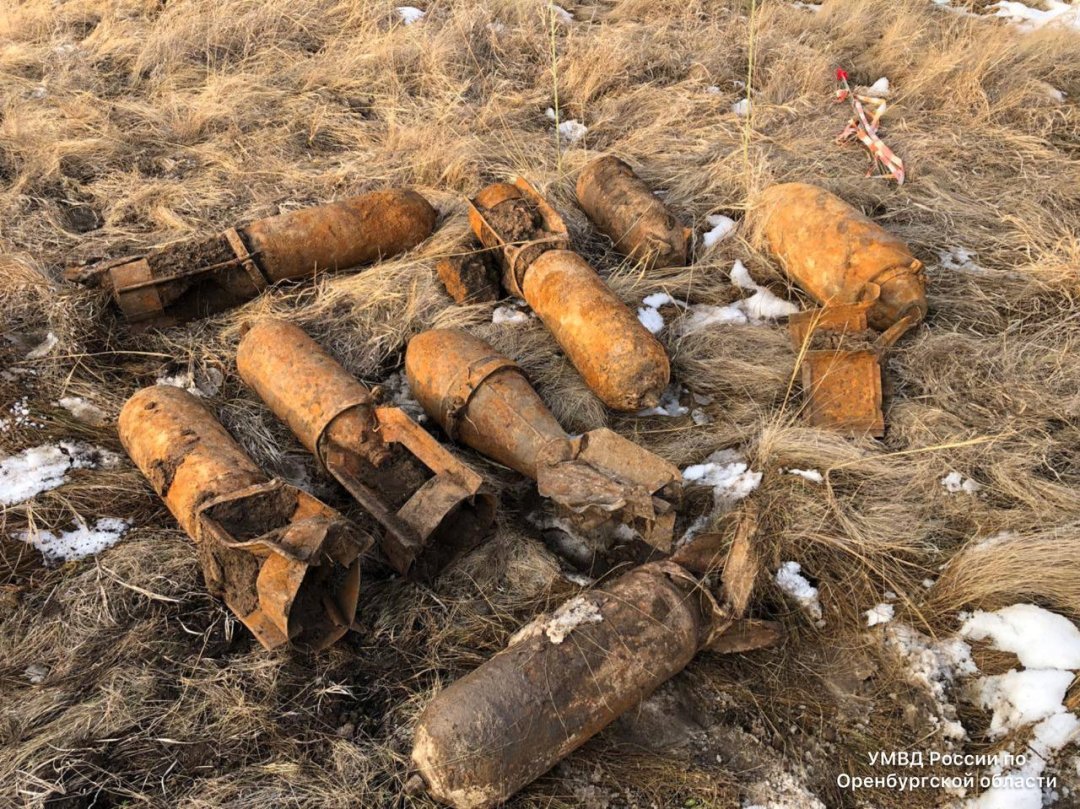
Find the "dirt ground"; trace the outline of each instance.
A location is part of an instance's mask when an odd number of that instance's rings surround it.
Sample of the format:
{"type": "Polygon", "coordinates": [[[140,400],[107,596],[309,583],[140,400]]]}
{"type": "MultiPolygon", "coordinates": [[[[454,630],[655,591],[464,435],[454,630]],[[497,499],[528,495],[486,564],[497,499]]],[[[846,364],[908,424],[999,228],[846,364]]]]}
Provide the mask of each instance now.
{"type": "MultiPolygon", "coordinates": [[[[775,0],[628,0],[567,4],[568,21],[542,2],[429,0],[423,20],[405,26],[391,3],[333,0],[23,0],[0,7],[0,456],[64,440],[121,453],[114,467],[71,470],[64,485],[3,509],[0,545],[0,807],[429,807],[428,799],[404,794],[413,722],[431,695],[496,652],[526,619],[579,590],[523,513],[529,487],[509,471],[462,452],[501,492],[497,534],[429,588],[399,581],[374,557],[366,560],[357,631],[319,657],[266,652],[204,588],[194,549],[119,446],[114,420],[127,396],[164,376],[189,376],[224,424],[266,470],[303,486],[375,530],[235,374],[240,325],[259,314],[281,314],[305,328],[359,378],[375,386],[399,371],[407,338],[431,326],[463,326],[519,360],[566,429],[578,432],[607,424],[683,468],[730,448],[764,476],[752,497],[763,515],[757,542],[764,566],[750,611],[782,622],[788,635],[780,646],[739,656],[702,655],[651,699],[510,801],[512,807],[813,807],[920,808],[950,805],[942,791],[842,790],[838,774],[883,775],[867,761],[873,751],[946,749],[934,701],[862,613],[894,595],[895,621],[947,637],[963,611],[1031,601],[1080,621],[1080,33],[1046,28],[1037,32],[919,0],[827,0],[818,12],[775,0]],[[586,160],[603,152],[620,155],[700,234],[710,213],[740,218],[768,183],[795,180],[821,183],[902,237],[928,267],[930,316],[886,362],[886,438],[853,440],[801,426],[795,361],[782,322],[660,333],[678,380],[709,420],[612,415],[585,388],[538,320],[492,324],[493,303],[455,306],[436,279],[435,262],[457,250],[467,229],[464,200],[490,182],[526,175],[566,217],[575,244],[630,307],[658,291],[692,303],[728,304],[737,296],[727,276],[736,258],[779,297],[811,305],[741,230],[685,267],[646,273],[620,260],[574,204],[574,180],[586,160]],[[363,271],[276,290],[228,314],[162,333],[131,334],[100,294],[61,283],[62,268],[83,259],[116,256],[356,193],[392,186],[414,186],[441,211],[438,232],[412,252],[363,271]],[[884,139],[908,164],[907,184],[866,177],[866,151],[833,143],[849,112],[832,101],[838,65],[860,86],[886,75],[892,84],[884,139]],[[131,527],[116,545],[83,561],[48,566],[22,533],[60,530],[118,517],[131,527]],[[821,594],[823,623],[787,599],[773,578],[784,561],[796,561],[821,594]],[[547,108],[589,127],[580,140],[557,139],[547,108]],[[92,425],[56,403],[81,396],[106,414],[92,425]],[[982,488],[949,493],[940,481],[955,471],[982,488]],[[732,113],[749,82],[752,115],[732,113]],[[27,358],[51,333],[56,344],[38,358],[27,358]],[[785,471],[820,470],[821,485],[785,471]]],[[[986,712],[960,704],[968,751],[992,751],[986,712]]],[[[1053,767],[1065,786],[1078,782],[1075,747],[1053,767]]],[[[1016,662],[979,651],[982,670],[1006,670],[1016,662]]],[[[1065,789],[1056,806],[1080,806],[1065,789]]]]}

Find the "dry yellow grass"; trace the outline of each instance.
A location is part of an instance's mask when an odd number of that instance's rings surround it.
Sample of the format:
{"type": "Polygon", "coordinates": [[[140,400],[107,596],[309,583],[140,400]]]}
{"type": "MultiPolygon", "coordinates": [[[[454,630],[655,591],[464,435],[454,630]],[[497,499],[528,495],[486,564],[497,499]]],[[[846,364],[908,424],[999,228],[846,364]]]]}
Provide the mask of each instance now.
{"type": "MultiPolygon", "coordinates": [[[[126,396],[176,366],[225,376],[210,405],[268,471],[311,481],[341,509],[350,504],[325,484],[293,438],[238,381],[232,359],[240,323],[257,313],[282,312],[323,341],[350,370],[374,385],[398,367],[406,338],[429,326],[463,325],[519,359],[565,426],[579,431],[607,423],[682,466],[721,448],[741,448],[761,472],[762,554],[771,573],[782,560],[799,560],[821,588],[829,623],[817,629],[763,577],[753,612],[783,620],[791,635],[783,648],[725,659],[702,656],[675,684],[695,694],[692,745],[643,751],[611,732],[515,798],[513,806],[639,806],[736,806],[765,757],[799,773],[829,807],[857,804],[834,785],[837,772],[865,767],[866,750],[934,747],[926,727],[908,722],[899,706],[919,697],[882,656],[858,704],[859,724],[832,687],[836,654],[876,656],[859,614],[895,590],[905,619],[948,633],[958,610],[1031,600],[1080,618],[1080,41],[1074,33],[1045,31],[1025,36],[999,22],[953,14],[920,0],[828,0],[818,14],[774,0],[752,3],[660,0],[580,3],[573,24],[555,24],[544,2],[430,0],[423,22],[402,26],[391,3],[335,0],[29,0],[0,9],[0,313],[4,334],[0,407],[26,396],[36,425],[0,433],[4,453],[67,436],[119,450],[113,426],[87,427],[53,404],[63,395],[86,396],[114,418],[126,396]],[[930,267],[930,319],[891,355],[887,438],[855,442],[799,426],[791,353],[782,327],[728,327],[666,340],[677,380],[712,398],[712,424],[612,416],[583,386],[540,324],[493,326],[490,305],[453,307],[432,269],[466,230],[462,196],[521,172],[554,198],[581,248],[631,306],[657,290],[699,303],[732,300],[726,272],[737,257],[776,292],[806,302],[747,239],[728,240],[688,269],[645,274],[620,262],[572,202],[577,169],[602,150],[625,157],[691,225],[718,211],[739,216],[770,181],[820,182],[901,235],[930,267]],[[445,215],[440,231],[416,251],[374,268],[272,293],[236,312],[166,334],[130,336],[99,296],[57,283],[66,262],[127,251],[388,185],[416,185],[445,215]],[[847,118],[831,100],[836,65],[864,84],[887,75],[894,86],[885,139],[908,163],[906,186],[865,178],[865,153],[831,142],[847,118]],[[588,124],[586,138],[560,152],[544,109],[554,103],[556,75],[561,116],[588,124]],[[732,115],[754,40],[753,121],[732,115]],[[984,275],[940,268],[938,250],[972,249],[984,275]],[[956,470],[984,484],[979,495],[946,494],[939,479],[956,470]],[[770,752],[733,758],[727,742],[747,730],[770,752]],[[26,347],[51,330],[60,342],[43,360],[25,360],[26,347]],[[825,487],[780,472],[788,467],[821,469],[825,487]],[[1005,530],[1013,538],[981,551],[977,541],[1005,530]],[[1064,104],[1047,97],[1044,81],[1069,94],[1064,104]]],[[[507,493],[498,536],[431,589],[409,586],[371,568],[360,608],[362,630],[318,660],[263,653],[219,604],[205,595],[190,546],[133,467],[83,475],[0,516],[0,804],[59,807],[428,806],[401,795],[412,720],[434,689],[478,664],[535,610],[573,590],[517,507],[518,481],[471,456],[507,493]],[[15,532],[70,527],[75,518],[125,517],[134,530],[96,559],[49,570],[15,532]],[[44,683],[32,686],[22,672],[33,663],[49,668],[44,683]]],[[[864,793],[873,807],[937,807],[941,795],[864,793]]]]}

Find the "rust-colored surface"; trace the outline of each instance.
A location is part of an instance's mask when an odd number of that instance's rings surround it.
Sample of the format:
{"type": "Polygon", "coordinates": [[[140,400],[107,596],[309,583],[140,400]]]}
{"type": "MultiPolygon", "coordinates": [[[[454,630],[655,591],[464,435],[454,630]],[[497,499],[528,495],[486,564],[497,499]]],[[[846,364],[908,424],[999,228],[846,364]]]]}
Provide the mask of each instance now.
{"type": "Polygon", "coordinates": [[[590,388],[610,408],[622,411],[634,411],[656,405],[670,378],[670,365],[662,345],[638,320],[585,261],[569,249],[569,237],[562,219],[527,181],[519,178],[514,185],[502,183],[487,187],[471,202],[470,223],[484,246],[495,250],[502,266],[503,284],[510,293],[524,298],[543,321],[590,388]]]}
{"type": "Polygon", "coordinates": [[[192,394],[175,387],[160,385],[140,390],[127,401],[119,417],[119,434],[125,449],[196,545],[209,592],[221,598],[268,650],[287,644],[310,651],[325,648],[346,633],[355,615],[360,579],[359,554],[371,543],[349,522],[307,493],[276,480],[269,480],[203,405],[192,394]]]}
{"type": "Polygon", "coordinates": [[[603,587],[579,595],[551,615],[540,616],[514,635],[507,648],[437,695],[422,713],[415,732],[412,761],[432,797],[457,809],[486,809],[503,801],[556,764],[686,666],[698,651],[714,641],[731,622],[703,586],[681,567],[668,561],[640,566],[603,587]]]}
{"type": "Polygon", "coordinates": [[[573,438],[567,435],[530,385],[521,368],[480,339],[458,330],[432,330],[413,337],[406,352],[405,368],[413,394],[450,437],[537,481],[539,493],[555,502],[563,513],[584,531],[618,523],[632,527],[648,543],[664,551],[669,550],[675,515],[670,500],[679,498],[681,477],[676,467],[605,428],[573,438]]]}
{"type": "Polygon", "coordinates": [[[662,345],[640,322],[635,314],[618,299],[590,266],[578,254],[567,251],[550,251],[541,256],[531,267],[525,279],[526,300],[549,329],[590,388],[609,407],[615,410],[632,412],[657,405],[670,379],[669,360],[662,345]]]}
{"type": "Polygon", "coordinates": [[[835,305],[828,308],[801,312],[791,317],[788,328],[796,352],[803,351],[801,368],[802,384],[807,397],[804,416],[809,424],[857,435],[883,436],[885,427],[882,406],[882,377],[877,344],[870,339],[875,335],[867,330],[867,313],[874,302],[867,301],[857,304],[835,305]],[[819,341],[824,347],[814,348],[819,341]]]}
{"type": "Polygon", "coordinates": [[[483,540],[495,517],[495,500],[479,476],[443,447],[399,408],[377,407],[371,392],[297,326],[280,320],[262,320],[251,327],[240,342],[236,360],[240,375],[324,466],[385,528],[379,543],[394,567],[404,575],[423,580],[433,579],[445,566],[483,540]]]}
{"type": "Polygon", "coordinates": [[[600,231],[610,238],[618,252],[642,264],[646,269],[680,266],[687,264],[690,231],[681,225],[666,204],[662,202],[625,162],[613,156],[602,156],[588,163],[578,176],[576,192],[580,206],[600,231]]]}
{"type": "Polygon", "coordinates": [[[277,281],[307,276],[319,270],[345,269],[370,263],[396,255],[417,245],[431,234],[436,224],[437,213],[424,197],[412,190],[388,190],[373,192],[332,203],[256,221],[243,228],[247,241],[270,280],[277,281]]]}
{"type": "Polygon", "coordinates": [[[922,265],[903,242],[839,198],[820,187],[801,183],[773,185],[764,191],[754,216],[757,229],[765,239],[771,252],[791,278],[824,307],[866,301],[873,303],[868,315],[869,326],[882,332],[905,318],[910,326],[921,320],[927,312],[926,283],[922,265]]]}
{"type": "Polygon", "coordinates": [[[387,258],[417,245],[432,233],[438,214],[422,196],[410,190],[390,190],[369,193],[337,202],[272,217],[207,238],[197,237],[154,249],[145,255],[106,261],[86,267],[73,267],[64,274],[69,280],[98,285],[109,289],[126,319],[138,328],[155,327],[162,328],[224,311],[253,298],[273,283],[313,275],[316,271],[346,269],[387,258]]]}
{"type": "Polygon", "coordinates": [[[498,270],[493,256],[474,238],[470,238],[462,245],[458,253],[440,259],[436,264],[436,271],[448,294],[459,304],[466,304],[495,301],[502,297],[498,270]]]}

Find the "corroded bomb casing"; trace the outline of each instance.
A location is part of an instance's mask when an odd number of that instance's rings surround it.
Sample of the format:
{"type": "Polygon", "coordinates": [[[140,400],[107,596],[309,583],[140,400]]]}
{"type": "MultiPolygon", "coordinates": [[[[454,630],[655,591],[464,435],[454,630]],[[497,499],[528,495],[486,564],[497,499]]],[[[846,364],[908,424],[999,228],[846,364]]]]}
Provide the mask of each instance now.
{"type": "Polygon", "coordinates": [[[904,320],[908,327],[920,321],[927,313],[926,284],[922,264],[899,238],[885,230],[846,202],[820,187],[802,183],[786,183],[769,187],[763,192],[755,214],[755,227],[788,275],[823,306],[873,301],[867,320],[872,328],[884,331],[904,320]]]}
{"type": "Polygon", "coordinates": [[[589,387],[611,409],[633,411],[656,405],[670,378],[670,365],[662,345],[638,320],[585,261],[569,249],[569,237],[563,220],[529,183],[519,178],[514,185],[500,183],[483,189],[471,203],[470,219],[474,232],[484,246],[494,250],[503,268],[503,284],[510,293],[524,298],[548,328],[589,387]]]}
{"type": "Polygon", "coordinates": [[[144,255],[104,261],[85,267],[71,268],[66,274],[68,279],[108,287],[126,319],[143,327],[165,327],[223,311],[253,298],[274,283],[313,275],[318,271],[346,269],[390,257],[417,245],[432,233],[438,214],[422,196],[411,190],[384,190],[259,220],[208,238],[198,237],[156,248],[144,255]]]}
{"type": "Polygon", "coordinates": [[[284,321],[265,319],[252,326],[241,340],[236,357],[239,374],[324,466],[385,528],[380,544],[394,567],[404,575],[429,581],[452,561],[481,541],[494,519],[495,501],[482,478],[443,447],[398,407],[377,407],[372,394],[300,328],[284,321]]]}
{"type": "Polygon", "coordinates": [[[601,232],[610,238],[617,251],[650,269],[686,265],[688,258],[690,230],[681,225],[667,205],[655,196],[649,188],[624,161],[610,155],[600,157],[587,164],[578,177],[576,191],[580,206],[601,232]]]}
{"type": "Polygon", "coordinates": [[[673,465],[605,428],[572,438],[567,435],[529,383],[519,366],[479,339],[459,330],[431,330],[418,335],[409,342],[404,363],[412,394],[453,440],[465,443],[489,457],[536,480],[540,494],[554,501],[580,528],[589,529],[607,523],[624,523],[637,531],[646,542],[666,552],[670,547],[675,513],[667,498],[679,498],[681,475],[673,465]]]}
{"type": "Polygon", "coordinates": [[[707,589],[679,565],[667,561],[642,565],[605,586],[576,596],[551,614],[534,619],[512,638],[507,648],[438,694],[422,712],[415,731],[412,761],[430,796],[457,809],[485,809],[505,800],[560,761],[681,670],[730,623],[707,589]]]}
{"type": "Polygon", "coordinates": [[[305,650],[323,649],[346,633],[355,615],[360,580],[359,555],[371,542],[333,510],[305,492],[278,481],[268,479],[195,396],[177,387],[159,385],[141,389],[129,399],[119,415],[119,434],[124,447],[188,535],[195,541],[209,592],[221,598],[268,650],[288,643],[305,650]]]}
{"type": "Polygon", "coordinates": [[[859,303],[840,305],[797,313],[789,319],[789,331],[793,348],[802,355],[801,368],[802,385],[807,399],[804,416],[809,424],[854,435],[883,436],[885,427],[882,405],[882,376],[877,335],[868,330],[867,313],[872,305],[871,300],[859,303]]]}

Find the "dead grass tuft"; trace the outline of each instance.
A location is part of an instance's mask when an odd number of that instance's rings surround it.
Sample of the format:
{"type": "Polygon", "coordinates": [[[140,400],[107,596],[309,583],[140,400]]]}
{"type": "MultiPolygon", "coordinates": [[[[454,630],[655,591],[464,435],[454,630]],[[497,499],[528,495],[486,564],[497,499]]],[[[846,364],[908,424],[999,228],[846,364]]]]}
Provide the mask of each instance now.
{"type": "MultiPolygon", "coordinates": [[[[359,378],[375,386],[399,367],[407,338],[431,326],[468,328],[519,360],[562,423],[575,433],[608,424],[683,467],[718,449],[738,449],[762,475],[760,550],[765,565],[752,613],[783,621],[789,637],[781,648],[727,658],[704,655],[657,697],[684,692],[671,745],[645,751],[615,727],[511,802],[516,807],[734,805],[770,772],[796,773],[830,806],[855,806],[834,784],[838,772],[867,773],[867,752],[933,746],[935,729],[903,706],[924,700],[861,614],[893,591],[901,619],[941,633],[953,630],[957,611],[1032,600],[1079,619],[1080,345],[1080,70],[1075,35],[1049,30],[1025,36],[998,21],[952,14],[929,3],[828,0],[816,14],[773,0],[751,4],[629,0],[568,6],[576,21],[553,26],[546,4],[439,0],[420,23],[403,26],[390,4],[332,0],[26,1],[0,13],[0,408],[26,399],[33,421],[0,433],[3,453],[68,438],[119,451],[113,420],[131,392],[177,370],[216,381],[205,400],[262,465],[365,520],[235,375],[234,352],[242,324],[258,315],[281,314],[306,328],[359,378]],[[888,435],[883,442],[847,440],[801,426],[794,357],[782,326],[728,326],[682,337],[662,332],[677,382],[702,397],[711,423],[611,415],[584,386],[540,323],[492,325],[492,304],[454,307],[437,282],[435,260],[458,250],[467,227],[463,197],[521,172],[555,200],[582,251],[630,306],[660,290],[689,303],[725,304],[739,297],[726,273],[740,259],[757,281],[806,304],[745,232],[700,255],[694,266],[647,274],[622,262],[573,204],[575,173],[601,151],[625,157],[694,228],[713,212],[741,217],[767,183],[800,179],[823,184],[902,236],[929,267],[931,317],[888,358],[888,435]],[[441,210],[441,230],[409,254],[369,269],[272,292],[232,313],[165,334],[131,335],[99,296],[57,283],[65,263],[140,250],[196,233],[389,185],[414,185],[441,210]],[[865,177],[865,153],[832,144],[848,113],[831,103],[833,69],[842,64],[861,85],[887,75],[893,88],[884,137],[909,166],[904,187],[865,177]],[[823,596],[826,624],[817,628],[771,581],[778,564],[795,559],[823,596]],[[544,109],[557,103],[562,117],[585,122],[589,134],[560,152],[544,109]],[[66,395],[93,400],[110,423],[88,426],[54,403],[66,395]],[[751,30],[755,41],[750,129],[729,110],[745,92],[751,30]],[[939,481],[955,470],[983,485],[977,494],[948,494],[939,481]],[[982,272],[943,268],[940,251],[969,249],[982,272]],[[52,332],[57,347],[38,360],[25,355],[52,332]],[[792,468],[821,470],[822,486],[785,473],[792,468]],[[1068,94],[1064,104],[1048,96],[1046,82],[1068,94]]],[[[25,806],[429,806],[401,795],[414,719],[432,693],[493,653],[524,620],[575,590],[522,512],[529,492],[512,473],[465,452],[500,487],[505,505],[497,535],[430,589],[405,584],[369,559],[357,633],[318,659],[263,653],[220,604],[206,596],[191,548],[134,468],[72,473],[68,484],[0,515],[0,779],[25,806]],[[33,527],[56,530],[109,515],[133,524],[124,541],[94,559],[50,569],[15,535],[33,527]],[[24,675],[34,665],[48,669],[40,685],[24,675]]],[[[880,809],[937,806],[932,792],[863,794],[880,809]]],[[[706,497],[690,497],[691,518],[706,509],[706,497]]]]}

